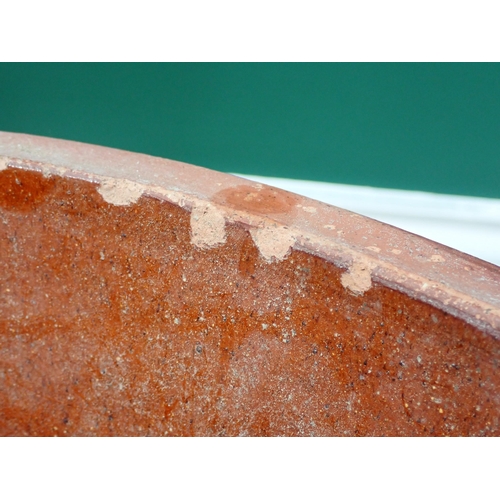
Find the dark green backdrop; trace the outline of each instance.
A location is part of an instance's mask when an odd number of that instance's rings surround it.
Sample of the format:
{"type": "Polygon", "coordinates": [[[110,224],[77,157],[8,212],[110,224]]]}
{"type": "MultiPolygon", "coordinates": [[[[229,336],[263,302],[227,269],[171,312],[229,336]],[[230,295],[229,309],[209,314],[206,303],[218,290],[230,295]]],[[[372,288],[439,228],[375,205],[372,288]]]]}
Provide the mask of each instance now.
{"type": "Polygon", "coordinates": [[[0,64],[0,130],[29,133],[88,142],[180,160],[218,170],[364,185],[482,196],[500,198],[500,64],[0,64]]]}

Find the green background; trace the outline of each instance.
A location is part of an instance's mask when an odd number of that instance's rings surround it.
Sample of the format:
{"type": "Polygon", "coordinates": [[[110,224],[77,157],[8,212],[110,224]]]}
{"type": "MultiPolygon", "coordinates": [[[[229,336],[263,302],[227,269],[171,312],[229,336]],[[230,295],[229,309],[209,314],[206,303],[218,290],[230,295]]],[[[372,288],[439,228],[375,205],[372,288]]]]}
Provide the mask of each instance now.
{"type": "Polygon", "coordinates": [[[98,144],[170,158],[224,171],[363,185],[500,198],[500,64],[169,64],[0,64],[0,130],[29,133],[98,144]]]}

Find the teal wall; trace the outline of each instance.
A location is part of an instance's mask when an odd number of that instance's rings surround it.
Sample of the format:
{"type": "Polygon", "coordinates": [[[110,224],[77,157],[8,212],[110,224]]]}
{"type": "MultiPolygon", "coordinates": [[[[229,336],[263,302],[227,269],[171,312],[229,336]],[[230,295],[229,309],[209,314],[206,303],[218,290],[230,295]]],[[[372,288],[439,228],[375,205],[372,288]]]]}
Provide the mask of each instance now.
{"type": "Polygon", "coordinates": [[[500,198],[500,64],[56,64],[0,64],[0,130],[29,133],[88,142],[175,159],[219,170],[364,185],[500,198]]]}

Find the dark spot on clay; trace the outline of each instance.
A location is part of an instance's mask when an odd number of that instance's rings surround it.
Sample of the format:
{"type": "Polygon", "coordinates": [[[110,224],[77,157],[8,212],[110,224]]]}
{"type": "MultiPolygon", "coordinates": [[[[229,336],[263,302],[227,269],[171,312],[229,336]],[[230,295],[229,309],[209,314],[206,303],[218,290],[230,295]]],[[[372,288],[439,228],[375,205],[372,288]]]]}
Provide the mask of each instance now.
{"type": "Polygon", "coordinates": [[[214,195],[213,200],[217,203],[239,209],[263,215],[279,213],[284,213],[292,211],[301,199],[299,196],[270,186],[264,186],[260,189],[251,185],[243,185],[232,188],[224,189],[214,195]]]}
{"type": "Polygon", "coordinates": [[[202,346],[199,344],[198,344],[195,349],[195,351],[199,354],[201,354],[203,350],[202,346]]]}

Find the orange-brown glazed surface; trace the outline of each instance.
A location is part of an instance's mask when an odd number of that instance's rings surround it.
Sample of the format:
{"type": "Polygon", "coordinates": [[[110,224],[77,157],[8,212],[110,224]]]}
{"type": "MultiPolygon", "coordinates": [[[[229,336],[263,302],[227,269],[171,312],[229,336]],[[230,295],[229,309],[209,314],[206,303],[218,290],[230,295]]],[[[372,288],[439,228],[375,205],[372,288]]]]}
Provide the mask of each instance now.
{"type": "MultiPolygon", "coordinates": [[[[344,271],[319,256],[295,249],[281,261],[264,260],[244,224],[226,224],[226,244],[204,249],[191,244],[190,210],[145,195],[126,207],[107,203],[91,182],[8,167],[0,172],[0,435],[148,436],[383,436],[499,435],[500,395],[499,340],[456,317],[376,282],[362,294],[354,294],[340,282],[344,271]]],[[[294,195],[287,201],[274,200],[272,193],[248,190],[220,192],[218,200],[241,207],[260,195],[269,206],[294,205],[294,195]]]]}

